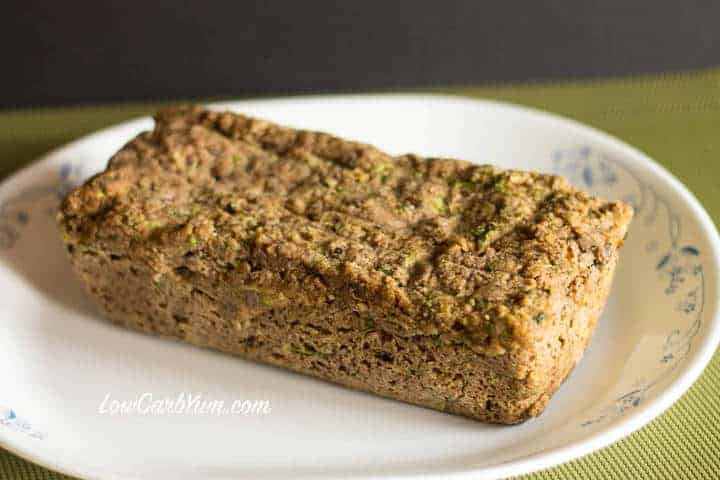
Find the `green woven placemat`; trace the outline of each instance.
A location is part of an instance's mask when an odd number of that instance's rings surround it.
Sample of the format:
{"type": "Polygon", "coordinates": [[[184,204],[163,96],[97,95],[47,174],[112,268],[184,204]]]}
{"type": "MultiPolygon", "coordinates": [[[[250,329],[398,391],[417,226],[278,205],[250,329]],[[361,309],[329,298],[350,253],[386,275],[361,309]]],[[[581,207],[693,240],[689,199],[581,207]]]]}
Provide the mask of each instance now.
{"type": "MultiPolygon", "coordinates": [[[[695,193],[718,225],[720,215],[720,69],[691,73],[597,81],[489,87],[460,87],[434,90],[438,93],[447,93],[503,100],[540,108],[569,116],[609,132],[636,146],[664,165],[695,193]]],[[[603,450],[552,469],[523,477],[527,479],[600,479],[622,478],[677,479],[703,479],[720,478],[720,424],[717,420],[720,392],[720,357],[716,356],[695,385],[667,412],[641,430],[603,450]]],[[[145,104],[103,107],[0,112],[0,178],[48,150],[96,129],[133,117],[151,113],[158,105],[145,104]]],[[[31,464],[0,449],[0,479],[54,479],[67,478],[31,464]]]]}

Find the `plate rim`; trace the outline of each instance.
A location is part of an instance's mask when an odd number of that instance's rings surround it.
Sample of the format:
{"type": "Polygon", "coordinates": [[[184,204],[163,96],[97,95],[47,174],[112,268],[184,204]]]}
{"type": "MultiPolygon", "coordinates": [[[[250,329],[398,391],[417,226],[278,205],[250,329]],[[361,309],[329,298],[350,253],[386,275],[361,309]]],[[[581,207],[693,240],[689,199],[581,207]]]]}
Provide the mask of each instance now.
{"type": "MultiPolygon", "coordinates": [[[[491,479],[525,474],[546,469],[587,455],[610,445],[638,430],[663,413],[681,397],[699,377],[710,362],[720,342],[720,283],[709,297],[715,299],[713,312],[709,314],[707,335],[699,338],[696,352],[676,379],[669,384],[657,395],[619,420],[576,442],[492,465],[476,467],[469,465],[430,472],[409,468],[387,474],[383,478],[449,478],[466,479],[482,477],[491,479]]],[[[425,93],[395,93],[359,94],[302,95],[270,98],[197,103],[213,109],[224,108],[235,110],[255,105],[310,102],[317,101],[367,101],[380,100],[429,101],[492,107],[554,121],[585,133],[588,139],[609,145],[620,152],[631,164],[649,170],[660,180],[669,186],[696,217],[702,234],[711,246],[708,264],[714,268],[716,278],[720,277],[720,235],[711,217],[689,188],[658,162],[637,148],[600,129],[563,115],[511,102],[453,94],[425,93]]],[[[61,457],[37,454],[31,449],[18,446],[9,433],[0,428],[0,447],[17,456],[51,470],[82,478],[136,478],[110,473],[109,477],[90,465],[67,464],[61,457]]],[[[45,153],[17,170],[0,182],[0,186],[6,185],[36,167],[82,144],[122,128],[148,121],[152,117],[144,116],[126,120],[89,133],[45,153]]],[[[347,478],[377,478],[373,473],[352,473],[347,478]]]]}

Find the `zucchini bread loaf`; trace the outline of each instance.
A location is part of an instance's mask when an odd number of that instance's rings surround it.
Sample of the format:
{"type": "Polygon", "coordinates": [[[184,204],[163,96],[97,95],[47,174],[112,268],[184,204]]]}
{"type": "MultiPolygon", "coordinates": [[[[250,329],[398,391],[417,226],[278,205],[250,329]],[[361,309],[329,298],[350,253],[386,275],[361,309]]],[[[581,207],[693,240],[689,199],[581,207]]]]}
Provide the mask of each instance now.
{"type": "Polygon", "coordinates": [[[154,130],[139,135],[112,157],[106,169],[66,196],[58,220],[74,268],[110,320],[134,329],[177,339],[283,367],[379,395],[495,423],[518,423],[543,411],[549,399],[582,356],[607,297],[621,245],[633,212],[623,203],[602,201],[575,189],[560,177],[481,166],[458,160],[407,155],[393,157],[370,146],[315,132],[294,130],[249,117],[188,107],[159,112],[154,130]]]}

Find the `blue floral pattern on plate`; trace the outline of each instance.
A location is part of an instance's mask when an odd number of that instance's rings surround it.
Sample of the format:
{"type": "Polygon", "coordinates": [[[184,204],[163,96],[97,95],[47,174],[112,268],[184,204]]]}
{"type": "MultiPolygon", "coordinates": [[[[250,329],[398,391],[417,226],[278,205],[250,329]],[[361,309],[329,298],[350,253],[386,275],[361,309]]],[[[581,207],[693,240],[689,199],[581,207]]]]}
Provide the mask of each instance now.
{"type": "MultiPolygon", "coordinates": [[[[0,250],[6,250],[12,248],[21,237],[23,227],[28,224],[32,216],[42,212],[37,210],[44,200],[50,198],[58,201],[72,188],[77,185],[82,177],[80,166],[65,164],[58,170],[56,182],[48,185],[37,185],[26,189],[15,196],[7,200],[0,205],[0,250]]],[[[12,408],[0,404],[0,425],[36,438],[40,439],[45,436],[33,427],[26,419],[19,417],[12,408]]],[[[53,215],[57,212],[55,207],[44,210],[49,215],[53,215]]]]}
{"type": "Polygon", "coordinates": [[[24,433],[34,438],[40,439],[44,438],[44,435],[33,427],[28,421],[18,416],[13,409],[0,405],[0,425],[4,426],[16,431],[24,433]]]}
{"type": "MultiPolygon", "coordinates": [[[[682,225],[679,215],[671,209],[670,203],[625,165],[605,154],[589,147],[581,147],[556,151],[553,155],[554,172],[563,175],[574,183],[594,192],[611,190],[620,181],[632,183],[636,193],[623,196],[622,200],[633,206],[637,221],[642,221],[649,226],[658,221],[660,209],[666,211],[667,225],[666,233],[669,249],[658,254],[656,264],[648,266],[656,270],[659,280],[665,285],[664,294],[672,299],[675,310],[690,318],[686,329],[675,328],[668,333],[656,359],[663,369],[653,378],[637,378],[630,390],[616,397],[613,403],[601,409],[598,413],[580,424],[585,427],[621,416],[642,403],[650,390],[672,373],[689,353],[694,339],[700,329],[705,296],[705,283],[700,249],[693,245],[682,244],[682,225]]],[[[656,251],[660,242],[651,240],[645,246],[647,253],[656,251]]]]}
{"type": "MultiPolygon", "coordinates": [[[[65,164],[58,169],[58,179],[56,183],[48,185],[39,185],[28,188],[4,202],[0,206],[0,250],[12,248],[20,237],[22,228],[29,223],[31,213],[30,208],[35,203],[49,197],[55,197],[58,201],[81,180],[81,167],[65,164]]],[[[48,210],[48,214],[55,215],[55,208],[48,210]]]]}

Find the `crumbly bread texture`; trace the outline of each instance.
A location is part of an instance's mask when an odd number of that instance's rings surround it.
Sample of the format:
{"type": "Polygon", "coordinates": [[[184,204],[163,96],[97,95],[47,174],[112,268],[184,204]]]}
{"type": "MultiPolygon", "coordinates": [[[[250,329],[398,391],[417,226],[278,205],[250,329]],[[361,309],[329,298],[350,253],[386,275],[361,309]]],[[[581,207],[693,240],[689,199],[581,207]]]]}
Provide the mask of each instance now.
{"type": "Polygon", "coordinates": [[[107,169],[67,195],[59,212],[60,227],[75,270],[110,319],[127,327],[277,365],[353,388],[493,423],[516,423],[541,413],[551,397],[581,357],[606,300],[621,245],[633,213],[628,205],[593,198],[556,176],[508,170],[446,158],[422,158],[415,155],[390,156],[370,146],[321,133],[296,130],[241,115],[186,107],[159,112],[154,131],[140,134],[111,158],[107,169]]]}

